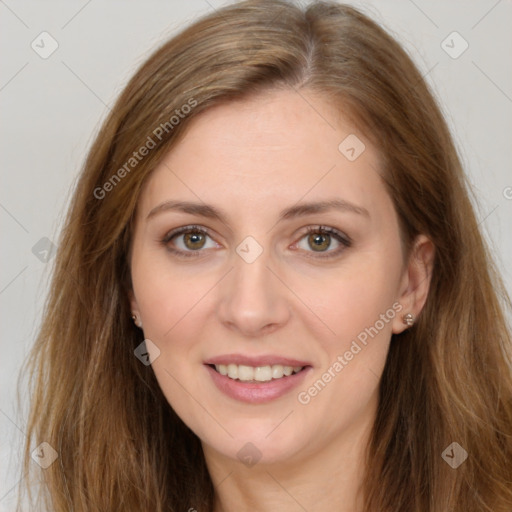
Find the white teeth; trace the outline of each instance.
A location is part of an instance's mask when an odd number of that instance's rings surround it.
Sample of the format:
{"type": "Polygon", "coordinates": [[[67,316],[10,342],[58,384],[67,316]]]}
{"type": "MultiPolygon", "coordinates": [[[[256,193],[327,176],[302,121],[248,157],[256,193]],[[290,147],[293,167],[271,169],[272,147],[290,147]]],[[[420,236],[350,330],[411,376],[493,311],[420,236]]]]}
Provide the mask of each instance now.
{"type": "Polygon", "coordinates": [[[244,381],[254,380],[254,368],[249,366],[239,365],[238,368],[238,379],[244,381]]]}
{"type": "Polygon", "coordinates": [[[238,366],[234,364],[229,364],[227,367],[227,374],[230,378],[235,379],[239,378],[238,377],[238,366]]]}
{"type": "Polygon", "coordinates": [[[268,366],[263,366],[265,367],[256,367],[254,370],[254,380],[263,382],[272,380],[272,367],[268,366]]]}
{"type": "Polygon", "coordinates": [[[283,377],[284,374],[282,365],[275,365],[273,366],[272,367],[272,378],[277,379],[283,377]]]}
{"type": "Polygon", "coordinates": [[[297,373],[304,368],[300,366],[296,367],[278,365],[254,367],[243,365],[230,364],[228,365],[215,365],[216,370],[222,375],[227,376],[232,379],[237,379],[241,381],[253,381],[266,382],[286,376],[292,375],[292,373],[297,373]]]}

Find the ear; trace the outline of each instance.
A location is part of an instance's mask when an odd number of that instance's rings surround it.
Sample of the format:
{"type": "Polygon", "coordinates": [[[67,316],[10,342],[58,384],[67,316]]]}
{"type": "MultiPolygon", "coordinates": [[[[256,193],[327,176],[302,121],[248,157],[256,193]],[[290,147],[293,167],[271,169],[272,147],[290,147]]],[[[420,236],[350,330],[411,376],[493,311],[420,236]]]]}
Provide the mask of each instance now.
{"type": "Polygon", "coordinates": [[[129,289],[127,292],[128,297],[130,305],[131,310],[133,314],[139,313],[138,312],[138,305],[134,294],[133,289],[129,289]]]}
{"type": "Polygon", "coordinates": [[[141,317],[138,305],[134,294],[133,289],[129,289],[127,293],[130,305],[131,313],[132,315],[136,316],[136,323],[140,328],[141,326],[141,317]]]}
{"type": "Polygon", "coordinates": [[[429,238],[424,235],[418,235],[414,242],[409,259],[404,269],[400,285],[400,296],[397,301],[404,307],[400,315],[396,316],[393,322],[393,333],[398,334],[409,327],[403,322],[403,315],[410,313],[417,319],[427,299],[430,285],[433,267],[434,263],[435,249],[434,245],[429,238]]]}

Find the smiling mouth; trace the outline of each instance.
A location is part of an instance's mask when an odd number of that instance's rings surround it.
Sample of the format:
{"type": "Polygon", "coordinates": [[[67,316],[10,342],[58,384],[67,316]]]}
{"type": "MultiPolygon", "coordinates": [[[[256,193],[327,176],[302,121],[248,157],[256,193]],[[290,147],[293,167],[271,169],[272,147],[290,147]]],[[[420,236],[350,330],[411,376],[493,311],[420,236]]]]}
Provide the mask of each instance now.
{"type": "Polygon", "coordinates": [[[230,364],[226,365],[218,364],[207,364],[220,374],[234,380],[244,382],[269,382],[275,380],[284,379],[290,376],[298,373],[304,370],[307,366],[298,366],[296,367],[280,365],[271,365],[254,367],[243,365],[230,364]]]}

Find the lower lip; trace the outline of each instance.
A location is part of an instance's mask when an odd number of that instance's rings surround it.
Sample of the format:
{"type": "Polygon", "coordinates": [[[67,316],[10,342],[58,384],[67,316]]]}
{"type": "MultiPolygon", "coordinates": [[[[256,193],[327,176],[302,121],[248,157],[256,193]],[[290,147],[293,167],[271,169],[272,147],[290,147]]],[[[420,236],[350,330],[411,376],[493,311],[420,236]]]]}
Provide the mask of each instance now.
{"type": "Polygon", "coordinates": [[[265,382],[256,383],[234,380],[217,372],[216,370],[206,364],[205,366],[218,389],[228,396],[232,398],[243,402],[255,404],[260,403],[266,403],[276,399],[284,395],[300,384],[304,379],[308,371],[312,369],[309,365],[299,372],[286,377],[265,382]]]}

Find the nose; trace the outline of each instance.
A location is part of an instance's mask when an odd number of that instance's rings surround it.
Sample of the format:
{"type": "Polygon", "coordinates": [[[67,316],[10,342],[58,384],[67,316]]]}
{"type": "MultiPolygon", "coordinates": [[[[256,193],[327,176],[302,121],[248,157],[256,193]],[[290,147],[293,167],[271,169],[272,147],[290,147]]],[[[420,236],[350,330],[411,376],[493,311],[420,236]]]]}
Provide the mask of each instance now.
{"type": "Polygon", "coordinates": [[[290,317],[289,291],[283,282],[276,276],[277,272],[273,269],[265,252],[255,261],[250,264],[235,254],[234,267],[220,285],[220,298],[217,310],[218,318],[225,326],[243,336],[249,338],[261,337],[277,330],[285,325],[290,317]]]}

